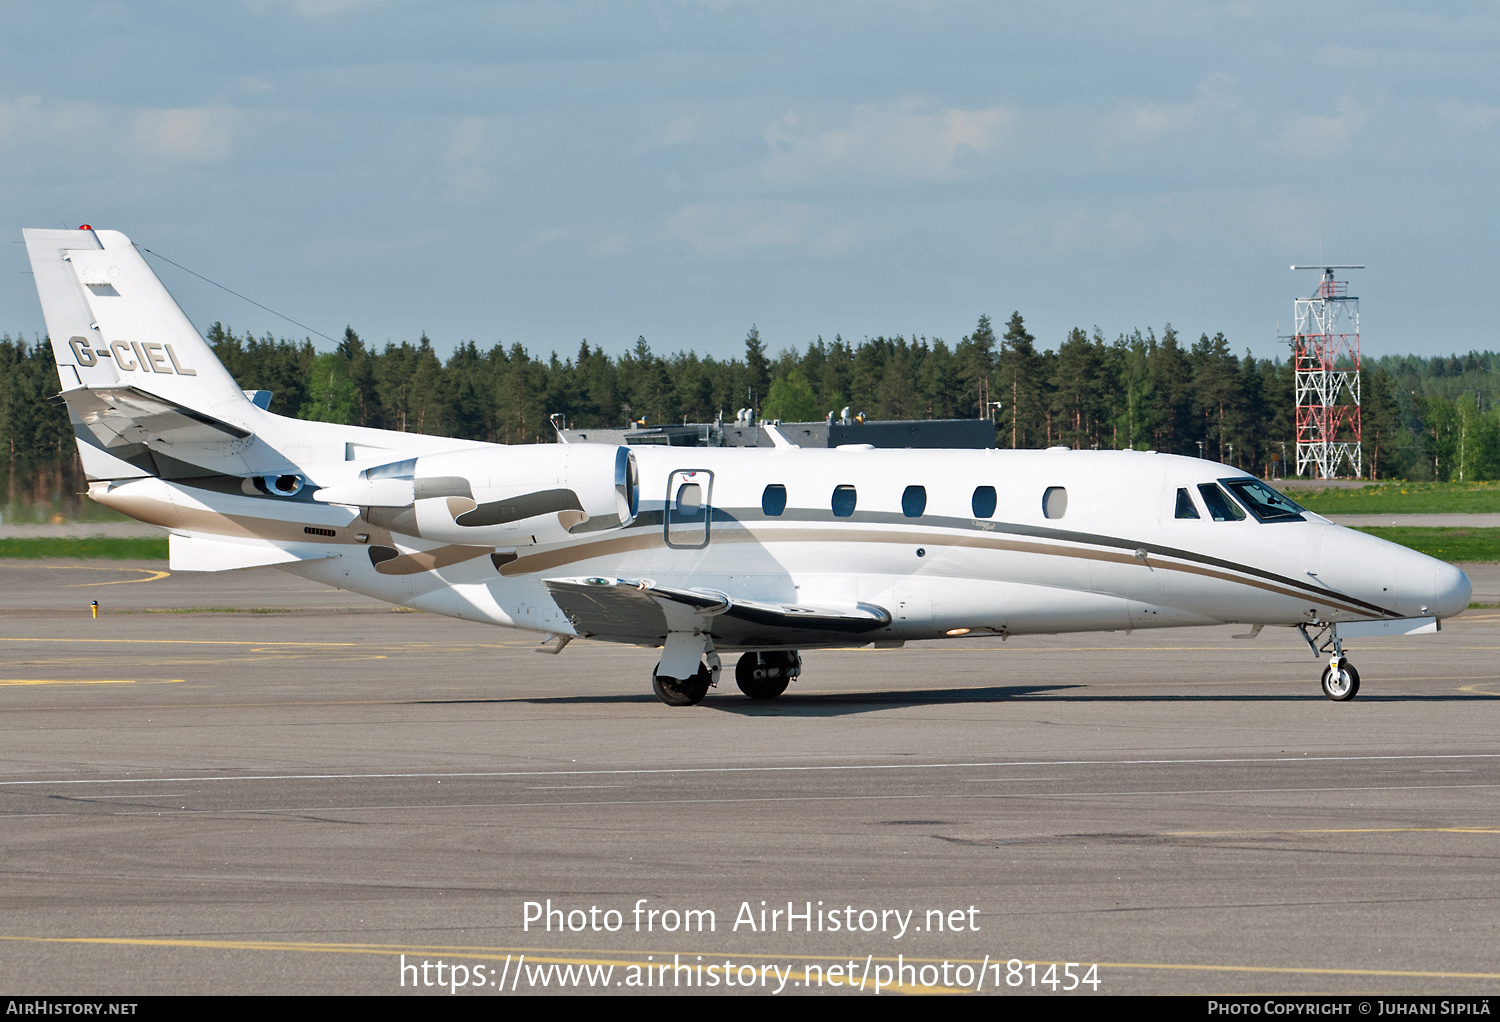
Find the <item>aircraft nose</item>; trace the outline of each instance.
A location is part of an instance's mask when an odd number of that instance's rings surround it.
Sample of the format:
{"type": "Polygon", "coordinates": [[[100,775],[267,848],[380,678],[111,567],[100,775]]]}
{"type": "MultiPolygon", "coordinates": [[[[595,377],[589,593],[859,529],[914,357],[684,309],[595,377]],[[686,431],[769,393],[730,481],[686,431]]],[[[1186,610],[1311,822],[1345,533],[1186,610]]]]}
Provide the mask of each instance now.
{"type": "Polygon", "coordinates": [[[1458,614],[1468,607],[1472,594],[1472,585],[1467,575],[1460,569],[1450,564],[1439,562],[1434,569],[1435,576],[1433,613],[1439,617],[1448,617],[1458,614]]]}

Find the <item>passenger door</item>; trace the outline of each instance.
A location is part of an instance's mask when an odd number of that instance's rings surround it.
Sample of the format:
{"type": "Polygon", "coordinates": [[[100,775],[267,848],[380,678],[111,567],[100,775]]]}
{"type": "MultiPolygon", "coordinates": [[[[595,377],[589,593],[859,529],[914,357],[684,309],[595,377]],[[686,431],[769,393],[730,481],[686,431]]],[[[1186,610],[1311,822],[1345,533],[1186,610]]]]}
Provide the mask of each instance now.
{"type": "Polygon", "coordinates": [[[682,549],[700,549],[707,546],[710,538],[712,513],[712,471],[701,470],[673,470],[668,476],[664,521],[664,535],[666,544],[670,547],[682,549]]]}

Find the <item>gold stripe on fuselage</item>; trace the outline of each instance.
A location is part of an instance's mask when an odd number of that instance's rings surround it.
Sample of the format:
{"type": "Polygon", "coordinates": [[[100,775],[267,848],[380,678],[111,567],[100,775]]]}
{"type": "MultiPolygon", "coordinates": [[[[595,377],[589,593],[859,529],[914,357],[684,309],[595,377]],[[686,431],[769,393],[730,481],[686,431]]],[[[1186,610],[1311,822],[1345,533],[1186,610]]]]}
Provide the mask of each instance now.
{"type": "MultiPolygon", "coordinates": [[[[849,542],[977,548],[1125,564],[1138,564],[1245,585],[1281,596],[1314,601],[1372,618],[1398,616],[1392,611],[1360,604],[1333,593],[1303,591],[1288,585],[1157,554],[1148,555],[1148,562],[1123,551],[1014,539],[991,532],[973,533],[851,528],[846,524],[806,525],[789,528],[756,528],[740,523],[722,523],[713,530],[713,543],[849,542]]],[[[287,542],[309,542],[301,522],[260,518],[174,505],[151,497],[118,500],[119,510],[148,523],[202,533],[287,542]]],[[[501,576],[510,578],[547,571],[589,559],[666,548],[661,528],[653,526],[606,538],[521,556],[499,568],[501,576]]],[[[320,539],[333,545],[357,545],[356,533],[382,532],[379,539],[372,534],[368,543],[378,543],[390,534],[357,519],[334,537],[320,539]]],[[[423,569],[411,564],[412,574],[423,569]]],[[[456,560],[480,556],[477,552],[456,560]]]]}
{"type": "MultiPolygon", "coordinates": [[[[837,542],[851,542],[980,548],[1126,564],[1146,564],[1134,554],[1081,546],[1075,547],[1005,538],[992,533],[976,534],[851,529],[846,525],[831,525],[827,527],[757,530],[747,526],[715,528],[713,543],[828,542],[835,531],[837,542]]],[[[661,531],[654,528],[639,535],[615,537],[523,556],[501,567],[501,575],[511,577],[554,569],[588,559],[666,547],[661,531]]],[[[1207,566],[1161,558],[1159,554],[1149,558],[1149,566],[1246,585],[1286,597],[1315,600],[1339,609],[1372,617],[1395,616],[1393,612],[1362,607],[1331,593],[1310,593],[1257,578],[1248,578],[1207,566]]]]}

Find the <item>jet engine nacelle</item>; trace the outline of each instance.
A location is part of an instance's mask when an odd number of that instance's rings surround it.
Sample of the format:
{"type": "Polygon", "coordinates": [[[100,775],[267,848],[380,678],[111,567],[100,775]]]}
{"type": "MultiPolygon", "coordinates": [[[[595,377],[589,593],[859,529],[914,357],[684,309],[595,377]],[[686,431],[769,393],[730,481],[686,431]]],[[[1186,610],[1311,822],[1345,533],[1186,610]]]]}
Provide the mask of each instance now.
{"type": "MultiPolygon", "coordinates": [[[[436,542],[504,548],[559,542],[587,533],[622,528],[633,520],[639,505],[639,482],[634,458],[626,447],[581,444],[517,446],[447,452],[368,470],[360,485],[387,498],[366,506],[365,517],[375,525],[436,542]],[[401,502],[389,497],[398,490],[411,495],[401,502]]],[[[320,499],[364,503],[351,488],[339,487],[318,495],[320,499]]]]}

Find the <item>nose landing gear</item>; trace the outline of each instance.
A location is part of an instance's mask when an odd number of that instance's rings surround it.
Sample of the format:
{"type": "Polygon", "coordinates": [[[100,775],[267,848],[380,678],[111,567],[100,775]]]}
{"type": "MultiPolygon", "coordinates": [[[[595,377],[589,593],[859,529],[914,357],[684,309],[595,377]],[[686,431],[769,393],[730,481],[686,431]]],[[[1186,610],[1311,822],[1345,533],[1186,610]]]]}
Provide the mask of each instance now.
{"type": "Polygon", "coordinates": [[[1336,701],[1346,701],[1352,699],[1358,692],[1360,680],[1358,671],[1347,660],[1336,654],[1321,674],[1321,687],[1327,698],[1336,701]]]}
{"type": "Polygon", "coordinates": [[[1344,656],[1341,640],[1334,625],[1323,625],[1316,638],[1310,635],[1306,625],[1298,625],[1298,629],[1316,657],[1331,650],[1332,654],[1321,676],[1321,688],[1326,697],[1335,701],[1347,701],[1353,699],[1358,692],[1360,683],[1359,671],[1344,656]]]}

